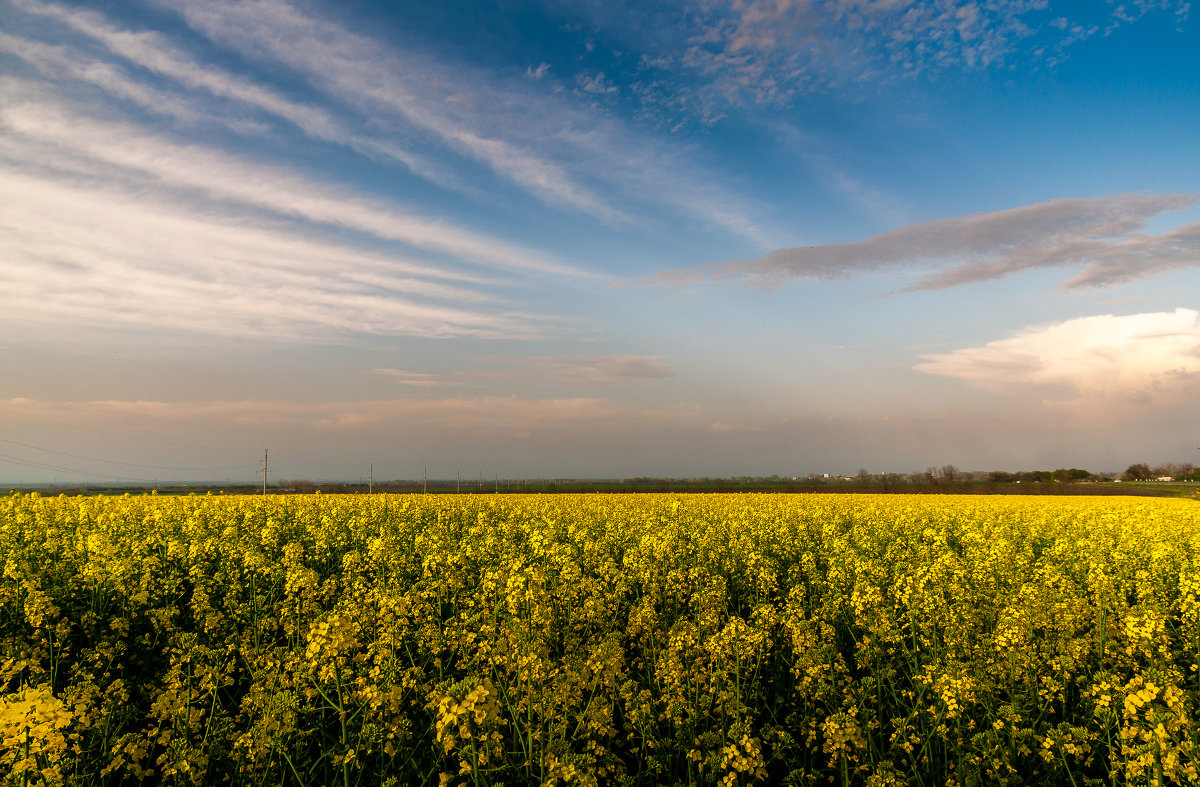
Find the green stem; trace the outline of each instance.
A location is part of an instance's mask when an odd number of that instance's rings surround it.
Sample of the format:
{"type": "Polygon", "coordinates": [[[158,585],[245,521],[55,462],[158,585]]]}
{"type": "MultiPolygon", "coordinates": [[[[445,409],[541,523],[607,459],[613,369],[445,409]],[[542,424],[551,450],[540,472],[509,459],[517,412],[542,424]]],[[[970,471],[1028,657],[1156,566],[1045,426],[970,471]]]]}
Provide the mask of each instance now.
{"type": "Polygon", "coordinates": [[[301,786],[302,787],[306,787],[306,783],[299,773],[285,749],[280,752],[288,764],[301,786]]]}
{"type": "Polygon", "coordinates": [[[349,787],[350,782],[349,771],[349,762],[346,758],[348,746],[347,722],[342,685],[340,678],[340,671],[336,659],[334,659],[334,671],[339,703],[338,707],[343,759],[342,766],[343,783],[344,787],[349,787]]]}
{"type": "Polygon", "coordinates": [[[1078,787],[1071,772],[1070,766],[1067,762],[1061,743],[1059,744],[1059,754],[1071,784],[1074,787],[1078,787]]]}

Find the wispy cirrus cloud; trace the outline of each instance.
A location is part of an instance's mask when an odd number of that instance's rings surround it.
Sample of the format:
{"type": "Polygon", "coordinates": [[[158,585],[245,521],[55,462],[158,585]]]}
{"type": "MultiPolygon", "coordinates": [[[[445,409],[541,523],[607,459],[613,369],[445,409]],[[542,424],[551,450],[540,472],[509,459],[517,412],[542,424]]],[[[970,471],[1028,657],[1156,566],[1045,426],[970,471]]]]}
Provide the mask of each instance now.
{"type": "MultiPolygon", "coordinates": [[[[545,275],[587,278],[591,275],[530,247],[469,228],[466,218],[443,219],[343,180],[304,166],[313,147],[298,147],[295,128],[310,140],[333,143],[370,159],[391,157],[426,177],[394,129],[405,123],[450,145],[522,170],[531,183],[554,192],[559,165],[523,142],[547,129],[521,126],[516,136],[492,134],[510,119],[487,122],[468,105],[511,99],[491,97],[487,80],[477,83],[423,55],[414,56],[464,95],[455,110],[413,75],[394,83],[387,70],[406,55],[277,1],[261,5],[287,24],[275,32],[256,27],[257,34],[283,37],[282,49],[303,49],[308,35],[329,36],[322,53],[341,67],[337,80],[313,82],[331,92],[304,101],[258,81],[252,68],[236,73],[214,63],[213,50],[198,56],[196,39],[156,30],[130,29],[95,11],[63,5],[13,0],[6,10],[21,23],[0,34],[0,51],[30,67],[0,78],[0,174],[9,197],[0,212],[0,242],[13,269],[4,271],[3,318],[60,331],[107,326],[128,331],[146,325],[203,335],[268,337],[288,341],[340,342],[356,335],[501,338],[533,338],[546,336],[552,318],[517,304],[511,282],[545,275]],[[213,132],[215,127],[258,138],[252,147],[213,132]],[[283,143],[278,155],[263,155],[262,142],[283,143]],[[364,95],[348,98],[342,87],[362,88],[364,95]],[[397,103],[390,113],[377,111],[388,101],[397,103]]],[[[610,124],[605,131],[544,98],[536,105],[554,110],[530,115],[569,125],[555,133],[558,158],[594,161],[612,189],[673,192],[679,183],[663,177],[652,146],[620,144],[621,130],[610,124]]],[[[721,205],[720,220],[739,233],[755,228],[713,188],[678,188],[681,210],[706,214],[721,205]]],[[[444,183],[455,180],[454,167],[441,165],[427,180],[444,183]]],[[[265,57],[273,71],[289,62],[265,57]]]]}
{"type": "MultiPolygon", "coordinates": [[[[170,79],[187,88],[199,90],[257,108],[287,120],[318,139],[346,141],[352,136],[339,120],[323,109],[292,100],[271,89],[217,67],[201,63],[174,45],[162,34],[152,31],[131,31],[112,24],[98,13],[55,5],[16,0],[15,4],[25,12],[52,18],[93,39],[124,61],[170,79]]],[[[38,57],[45,63],[52,51],[57,66],[77,64],[90,68],[100,61],[82,58],[78,53],[60,46],[50,48],[43,44],[36,50],[31,50],[31,43],[25,43],[12,49],[20,55],[38,57]]]]}
{"type": "Polygon", "coordinates": [[[997,390],[1065,389],[1072,404],[1114,399],[1118,404],[1175,396],[1185,390],[1194,391],[1200,379],[1200,311],[1179,307],[1172,312],[1090,316],[1022,329],[1009,337],[980,346],[924,356],[925,360],[913,367],[918,371],[957,379],[997,390]]]}
{"type": "Polygon", "coordinates": [[[545,335],[551,323],[528,314],[516,315],[486,279],[329,242],[232,215],[198,214],[189,206],[173,205],[148,195],[35,177],[0,167],[0,243],[7,264],[0,266],[0,296],[5,324],[36,327],[41,335],[56,336],[63,331],[100,328],[139,331],[153,326],[155,333],[254,338],[276,341],[343,342],[356,335],[506,338],[533,338],[545,335]]]}
{"type": "MultiPolygon", "coordinates": [[[[506,75],[469,66],[422,50],[417,44],[377,40],[368,33],[352,30],[312,5],[302,8],[280,0],[233,3],[218,1],[178,4],[163,1],[223,54],[231,50],[244,59],[308,84],[288,94],[260,80],[252,68],[238,73],[214,62],[212,50],[198,55],[196,40],[159,31],[126,27],[95,11],[51,3],[10,0],[23,14],[60,24],[76,42],[62,45],[19,35],[20,27],[0,40],[0,50],[24,59],[61,89],[87,83],[146,112],[196,126],[219,125],[236,133],[257,136],[291,127],[314,141],[336,145],[377,162],[402,165],[404,170],[437,186],[485,203],[502,199],[492,182],[480,178],[484,171],[552,207],[597,218],[610,225],[647,227],[663,211],[741,236],[767,247],[772,244],[750,216],[757,209],[679,159],[679,150],[657,143],[586,101],[582,103],[545,81],[549,65],[506,75]]],[[[593,74],[584,87],[611,92],[612,83],[593,74]]]]}
{"type": "MultiPolygon", "coordinates": [[[[88,9],[16,0],[5,10],[21,23],[0,34],[0,51],[31,67],[0,79],[0,184],[6,195],[0,210],[0,245],[9,264],[3,272],[3,320],[42,328],[44,336],[102,327],[128,332],[152,325],[166,333],[339,343],[367,335],[536,339],[546,335],[550,319],[518,304],[503,289],[515,280],[547,274],[577,276],[584,273],[538,251],[402,204],[302,167],[308,149],[277,133],[282,122],[312,140],[333,143],[363,156],[403,161],[417,172],[422,164],[392,138],[372,134],[364,118],[335,105],[309,103],[195,56],[175,38],[160,31],[127,29],[88,9]],[[223,147],[213,128],[292,144],[277,157],[223,147]]],[[[443,184],[454,177],[417,173],[443,184]]]]}
{"type": "MultiPolygon", "coordinates": [[[[432,136],[447,150],[485,165],[495,174],[554,207],[586,214],[613,225],[643,225],[648,213],[631,205],[671,212],[764,245],[768,236],[751,217],[756,207],[696,172],[695,166],[680,161],[679,152],[643,136],[613,118],[597,114],[591,104],[580,107],[541,84],[549,69],[543,64],[507,78],[429,56],[415,48],[388,47],[317,12],[304,11],[282,0],[257,0],[249,3],[210,0],[192,3],[170,3],[195,30],[251,59],[291,68],[333,102],[414,130],[422,137],[432,136]]],[[[584,95],[611,94],[616,86],[599,74],[587,74],[578,85],[584,95]]]]}
{"type": "Polygon", "coordinates": [[[465,92],[482,101],[486,96],[440,64],[414,51],[399,52],[382,47],[377,41],[354,32],[333,21],[305,13],[282,0],[256,0],[246,3],[211,0],[207,2],[176,4],[177,11],[198,31],[253,58],[265,58],[292,68],[325,93],[360,107],[371,114],[385,113],[433,134],[448,146],[489,166],[494,172],[556,205],[565,206],[617,223],[628,220],[624,213],[553,161],[480,125],[477,118],[465,118],[445,99],[465,92]]]}
{"type": "Polygon", "coordinates": [[[335,190],[289,171],[257,163],[200,145],[178,143],[128,124],[98,121],[51,103],[13,101],[0,109],[0,127],[35,144],[55,146],[68,156],[99,162],[152,179],[167,188],[198,192],[213,199],[261,208],[278,214],[341,227],[476,262],[514,268],[559,273],[572,272],[566,266],[542,259],[539,254],[441,222],[409,214],[394,206],[335,190]]]}
{"type": "MultiPolygon", "coordinates": [[[[191,124],[219,119],[229,126],[244,129],[249,125],[245,118],[224,117],[213,107],[204,107],[189,98],[134,79],[125,69],[115,64],[84,55],[65,47],[0,33],[0,52],[14,56],[33,66],[42,76],[58,82],[67,81],[90,84],[98,87],[115,98],[126,101],[155,114],[191,124]]],[[[256,130],[261,131],[264,126],[255,123],[256,130]]]]}
{"type": "Polygon", "coordinates": [[[470,189],[426,157],[390,140],[382,139],[357,127],[326,107],[295,100],[272,88],[195,58],[161,33],[145,30],[128,30],[113,24],[98,13],[51,4],[17,0],[16,5],[25,12],[53,19],[101,44],[116,60],[110,63],[83,54],[73,48],[26,40],[11,36],[0,36],[0,51],[7,51],[37,66],[46,76],[59,80],[74,78],[93,83],[118,98],[132,101],[151,113],[168,114],[188,122],[219,122],[235,131],[260,134],[265,127],[199,98],[198,93],[225,100],[236,107],[290,123],[313,139],[342,145],[366,155],[399,162],[413,173],[446,188],[471,193],[470,189]],[[130,65],[167,79],[183,92],[153,86],[136,77],[120,64],[130,65]]]}
{"type": "Polygon", "coordinates": [[[1098,286],[1149,276],[1170,269],[1200,264],[1200,224],[1191,224],[1153,236],[1140,233],[1150,219],[1162,213],[1181,209],[1198,202],[1198,195],[1180,194],[1172,195],[1131,195],[1085,199],[1064,198],[1005,210],[928,222],[898,229],[862,241],[778,250],[760,259],[662,272],[654,280],[677,285],[708,279],[734,277],[758,286],[775,287],[795,278],[832,279],[885,270],[924,266],[950,267],[925,278],[906,290],[931,290],[996,279],[1023,271],[1043,268],[1084,266],[1082,271],[1063,284],[1067,287],[1098,286]]]}

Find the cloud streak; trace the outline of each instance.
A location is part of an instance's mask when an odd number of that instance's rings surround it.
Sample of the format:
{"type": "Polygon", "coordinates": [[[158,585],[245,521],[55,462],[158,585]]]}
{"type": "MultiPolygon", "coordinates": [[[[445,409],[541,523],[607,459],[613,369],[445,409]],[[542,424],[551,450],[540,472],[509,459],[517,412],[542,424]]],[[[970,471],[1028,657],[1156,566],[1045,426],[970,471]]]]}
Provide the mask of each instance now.
{"type": "Polygon", "coordinates": [[[576,181],[564,168],[523,146],[482,131],[476,124],[468,124],[448,110],[444,93],[470,89],[437,64],[411,51],[400,54],[383,49],[376,41],[353,32],[329,20],[305,14],[286,3],[275,0],[230,3],[212,0],[208,2],[177,4],[177,11],[198,31],[253,58],[266,58],[296,70],[329,96],[340,96],[374,113],[386,112],[438,137],[444,144],[487,165],[495,172],[555,205],[564,206],[613,222],[626,222],[628,217],[590,189],[576,181]],[[436,96],[429,87],[431,76],[440,84],[450,83],[452,89],[436,96]]]}
{"type": "Polygon", "coordinates": [[[591,216],[611,226],[648,228],[664,210],[770,247],[764,233],[749,216],[755,207],[725,191],[713,179],[678,161],[678,150],[641,135],[581,97],[560,91],[547,77],[549,65],[510,74],[485,71],[423,51],[419,44],[401,45],[352,30],[311,7],[301,9],[283,1],[160,3],[175,10],[222,55],[231,50],[248,63],[287,73],[299,84],[287,93],[262,82],[252,68],[237,73],[196,54],[196,41],[154,30],[127,28],[98,13],[58,4],[13,0],[11,5],[39,21],[39,32],[56,24],[63,30],[54,44],[0,33],[0,50],[21,58],[60,89],[72,90],[85,83],[139,109],[197,130],[218,127],[252,138],[298,130],[311,141],[331,144],[387,166],[398,163],[414,176],[477,202],[492,203],[508,198],[496,186],[511,186],[556,209],[591,216]]]}
{"type": "MultiPolygon", "coordinates": [[[[552,207],[582,213],[619,227],[645,225],[645,213],[629,207],[630,200],[670,210],[762,244],[766,236],[749,216],[752,207],[689,167],[677,164],[677,151],[653,143],[611,118],[598,116],[593,106],[580,107],[537,87],[548,71],[541,67],[506,79],[431,57],[414,48],[386,50],[379,42],[314,13],[305,13],[281,0],[256,0],[250,3],[210,0],[196,3],[172,3],[189,25],[215,42],[234,49],[249,59],[285,66],[307,80],[331,102],[348,105],[368,116],[390,119],[440,143],[454,153],[474,161],[552,207]]],[[[592,79],[589,86],[610,88],[592,79]]]]}
{"type": "Polygon", "coordinates": [[[0,37],[0,47],[33,64],[46,76],[57,79],[78,79],[95,84],[116,97],[131,101],[156,114],[168,114],[190,123],[217,121],[238,133],[262,133],[263,126],[222,111],[197,99],[198,93],[226,100],[243,111],[248,110],[287,122],[314,140],[339,144],[367,156],[399,162],[416,175],[444,187],[467,193],[473,192],[426,158],[394,142],[358,131],[327,108],[290,99],[275,90],[215,66],[198,61],[156,31],[127,30],[112,24],[99,14],[24,0],[16,3],[25,12],[51,18],[103,45],[109,53],[128,63],[171,81],[189,93],[170,92],[147,85],[119,66],[82,55],[66,47],[48,45],[9,36],[0,37]]]}
{"type": "Polygon", "coordinates": [[[672,367],[661,360],[661,356],[623,355],[562,355],[558,356],[538,356],[503,358],[498,359],[524,366],[534,378],[545,381],[575,385],[607,385],[631,381],[669,377],[674,375],[672,367]]]}
{"type": "Polygon", "coordinates": [[[629,355],[562,355],[558,356],[487,357],[479,360],[502,363],[522,368],[510,369],[462,370],[445,374],[436,374],[393,369],[374,369],[372,375],[385,378],[404,386],[427,387],[458,385],[474,382],[493,382],[498,379],[529,380],[574,386],[604,386],[674,376],[674,369],[659,356],[629,355]]]}
{"type": "Polygon", "coordinates": [[[165,187],[200,193],[212,199],[260,208],[282,215],[344,228],[481,263],[559,274],[573,273],[567,266],[541,259],[540,255],[499,240],[406,213],[382,203],[336,191],[287,171],[255,163],[198,145],[181,145],[127,124],[98,122],[55,105],[26,102],[0,107],[0,128],[38,143],[54,145],[69,155],[85,158],[151,178],[165,187]]]}
{"type": "MultiPolygon", "coordinates": [[[[255,108],[287,120],[316,138],[331,141],[347,141],[351,136],[337,119],[322,109],[291,100],[272,90],[217,68],[200,63],[174,46],[161,34],[151,31],[129,31],[110,24],[99,14],[69,9],[49,3],[16,2],[24,12],[46,16],[59,21],[102,44],[112,53],[135,65],[161,76],[167,77],[190,89],[199,90],[255,108]]],[[[59,47],[59,64],[67,65],[80,62],[59,47]]],[[[88,68],[93,63],[82,62],[88,68]]]]}
{"type": "Polygon", "coordinates": [[[37,327],[45,336],[76,328],[141,329],[153,326],[156,332],[308,342],[342,342],[355,335],[508,338],[533,338],[545,335],[549,323],[531,315],[516,315],[489,289],[480,289],[488,280],[428,265],[319,240],[228,215],[201,213],[144,195],[27,175],[0,167],[0,247],[5,250],[5,265],[0,268],[0,295],[6,324],[37,327]]]}
{"type": "Polygon", "coordinates": [[[1085,199],[1064,198],[1016,208],[912,225],[856,242],[783,249],[759,259],[662,272],[653,280],[678,285],[731,276],[756,286],[775,287],[794,279],[826,280],[917,266],[943,268],[905,290],[932,290],[995,279],[1025,271],[1044,268],[1084,266],[1083,270],[1063,284],[1067,288],[1103,286],[1200,263],[1200,222],[1153,236],[1138,232],[1156,215],[1190,206],[1200,199],[1197,195],[1131,195],[1085,199]]]}

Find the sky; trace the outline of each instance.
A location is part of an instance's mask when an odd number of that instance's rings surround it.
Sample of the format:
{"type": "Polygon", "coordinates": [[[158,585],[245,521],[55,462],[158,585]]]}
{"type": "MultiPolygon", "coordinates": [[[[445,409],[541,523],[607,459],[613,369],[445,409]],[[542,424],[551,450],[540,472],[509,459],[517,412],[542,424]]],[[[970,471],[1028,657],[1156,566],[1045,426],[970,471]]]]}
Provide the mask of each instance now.
{"type": "Polygon", "coordinates": [[[1200,11],[1179,0],[576,0],[404,0],[133,0],[89,3],[0,0],[0,483],[256,481],[267,449],[269,480],[312,479],[701,477],[917,471],[950,463],[963,470],[1082,468],[1118,471],[1135,462],[1200,462],[1200,11]]]}

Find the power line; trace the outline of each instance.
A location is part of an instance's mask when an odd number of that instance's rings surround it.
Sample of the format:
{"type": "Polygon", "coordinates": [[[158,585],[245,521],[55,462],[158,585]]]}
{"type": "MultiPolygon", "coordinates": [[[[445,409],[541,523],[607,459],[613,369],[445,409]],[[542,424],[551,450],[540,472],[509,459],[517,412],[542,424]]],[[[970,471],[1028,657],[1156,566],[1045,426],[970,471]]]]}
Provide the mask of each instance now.
{"type": "Polygon", "coordinates": [[[7,463],[32,468],[50,470],[84,476],[117,480],[126,480],[135,482],[152,484],[157,483],[157,479],[146,479],[92,472],[83,470],[44,463],[29,461],[0,454],[0,459],[7,463]]]}
{"type": "Polygon", "coordinates": [[[4,438],[0,438],[0,442],[53,454],[92,461],[138,468],[185,471],[236,470],[241,470],[250,466],[237,466],[232,468],[224,466],[190,467],[165,466],[161,465],[148,465],[124,462],[116,460],[104,459],[55,450],[4,438]]]}
{"type": "MultiPolygon", "coordinates": [[[[96,472],[31,460],[0,454],[0,463],[8,464],[36,469],[48,470],[77,476],[135,482],[155,485],[159,483],[160,479],[139,478],[130,476],[96,472]]],[[[256,477],[257,473],[246,474],[242,473],[228,476],[223,480],[230,481],[256,477]]]]}
{"type": "Polygon", "coordinates": [[[113,437],[175,447],[190,448],[200,450],[208,450],[238,452],[246,452],[254,449],[205,446],[146,438],[99,429],[92,427],[66,423],[6,408],[0,406],[0,411],[74,430],[86,431],[113,437]]]}

